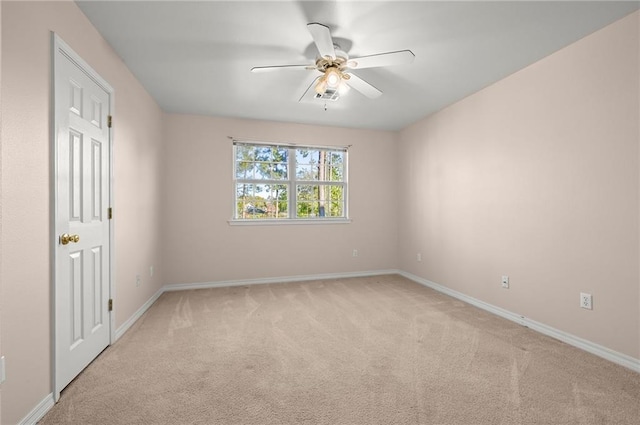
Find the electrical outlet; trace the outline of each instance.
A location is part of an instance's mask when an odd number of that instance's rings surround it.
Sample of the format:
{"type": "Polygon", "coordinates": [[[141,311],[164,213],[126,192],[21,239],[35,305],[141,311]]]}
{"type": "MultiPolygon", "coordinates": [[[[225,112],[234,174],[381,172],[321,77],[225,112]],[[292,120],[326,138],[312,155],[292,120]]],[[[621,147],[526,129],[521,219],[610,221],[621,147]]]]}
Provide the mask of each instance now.
{"type": "Polygon", "coordinates": [[[502,288],[508,289],[509,287],[509,277],[505,275],[503,276],[502,277],[501,282],[502,288]]]}
{"type": "Polygon", "coordinates": [[[141,283],[141,279],[140,275],[136,275],[136,287],[139,287],[141,283]]]}
{"type": "Polygon", "coordinates": [[[418,262],[421,262],[422,261],[422,257],[421,253],[417,253],[417,257],[416,257],[418,262]]]}
{"type": "Polygon", "coordinates": [[[358,257],[358,251],[357,249],[353,249],[352,256],[354,257],[358,257]]]}
{"type": "Polygon", "coordinates": [[[586,309],[592,310],[592,295],[587,293],[580,293],[580,307],[586,309]]]}

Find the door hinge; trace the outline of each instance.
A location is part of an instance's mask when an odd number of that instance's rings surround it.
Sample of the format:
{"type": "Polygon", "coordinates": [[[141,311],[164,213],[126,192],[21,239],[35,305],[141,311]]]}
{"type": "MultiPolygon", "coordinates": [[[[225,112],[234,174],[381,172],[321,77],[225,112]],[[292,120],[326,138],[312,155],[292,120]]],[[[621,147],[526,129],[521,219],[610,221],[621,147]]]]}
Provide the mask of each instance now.
{"type": "Polygon", "coordinates": [[[112,311],[113,309],[113,300],[111,299],[109,299],[108,304],[108,311],[112,311]]]}
{"type": "Polygon", "coordinates": [[[108,218],[110,221],[113,217],[113,211],[112,207],[109,207],[108,210],[108,218]]]}
{"type": "Polygon", "coordinates": [[[108,128],[111,128],[112,126],[112,116],[110,115],[108,115],[107,122],[108,128]]]}

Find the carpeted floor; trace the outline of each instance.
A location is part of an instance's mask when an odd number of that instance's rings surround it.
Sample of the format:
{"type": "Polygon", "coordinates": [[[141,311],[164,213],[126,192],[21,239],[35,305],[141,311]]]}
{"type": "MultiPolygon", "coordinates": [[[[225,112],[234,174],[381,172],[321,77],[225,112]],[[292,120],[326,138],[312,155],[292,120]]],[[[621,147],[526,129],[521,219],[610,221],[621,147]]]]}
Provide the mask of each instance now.
{"type": "Polygon", "coordinates": [[[436,292],[396,275],[373,277],[207,289],[165,293],[123,337],[100,356],[66,388],[58,404],[48,412],[40,424],[500,424],[640,424],[640,375],[560,342],[436,292]]]}

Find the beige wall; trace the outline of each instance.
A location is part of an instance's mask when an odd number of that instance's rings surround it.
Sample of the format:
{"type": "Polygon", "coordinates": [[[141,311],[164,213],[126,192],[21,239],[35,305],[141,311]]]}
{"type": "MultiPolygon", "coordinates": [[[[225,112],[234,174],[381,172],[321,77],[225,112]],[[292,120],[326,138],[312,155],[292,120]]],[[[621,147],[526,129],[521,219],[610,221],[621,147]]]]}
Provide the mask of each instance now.
{"type": "Polygon", "coordinates": [[[634,14],[401,131],[399,151],[401,202],[399,268],[468,295],[628,355],[640,359],[639,252],[639,106],[638,13],[634,14]],[[592,293],[594,310],[579,309],[579,292],[592,293]],[[511,289],[503,290],[500,284],[501,275],[510,275],[511,289]],[[424,261],[416,262],[416,252],[422,252],[424,261]]]}
{"type": "Polygon", "coordinates": [[[166,164],[164,178],[165,202],[163,222],[163,261],[165,284],[226,281],[230,280],[365,271],[396,268],[397,232],[395,217],[397,213],[396,134],[391,132],[369,131],[269,122],[182,115],[167,115],[165,121],[166,164]],[[299,144],[350,145],[349,154],[350,224],[297,225],[283,226],[229,226],[233,208],[232,164],[232,143],[227,136],[268,141],[287,141],[299,144]],[[359,257],[352,257],[352,249],[358,249],[359,257]]]}
{"type": "Polygon", "coordinates": [[[397,134],[269,122],[164,114],[72,2],[2,2],[1,79],[0,272],[0,336],[9,378],[2,388],[0,423],[9,425],[22,419],[51,392],[51,340],[49,111],[50,75],[50,31],[55,31],[115,88],[115,125],[116,327],[132,316],[163,285],[399,268],[640,359],[639,220],[640,186],[638,48],[638,13],[627,18],[397,134]],[[232,207],[231,144],[227,136],[309,144],[350,144],[351,225],[229,226],[232,207]],[[594,294],[594,311],[577,308],[580,290],[594,294]],[[501,274],[510,274],[512,288],[500,289],[501,274]],[[135,288],[135,274],[142,276],[142,286],[135,288]],[[153,279],[147,274],[152,264],[156,268],[153,279]],[[422,252],[423,262],[416,262],[416,252],[422,252]],[[355,247],[361,256],[350,256],[355,247]]]}
{"type": "Polygon", "coordinates": [[[50,224],[50,140],[49,136],[51,31],[55,31],[115,89],[114,141],[115,159],[116,320],[118,327],[160,288],[162,278],[159,273],[149,280],[148,266],[160,264],[159,243],[157,239],[159,225],[160,161],[162,154],[162,112],[73,2],[2,2],[2,232],[2,349],[7,361],[8,380],[2,386],[2,424],[12,424],[21,420],[51,392],[51,333],[50,224]],[[134,276],[140,273],[144,283],[136,289],[134,276]]]}
{"type": "MultiPolygon", "coordinates": [[[[3,200],[2,193],[2,119],[2,112],[0,107],[0,242],[3,239],[2,232],[2,204],[3,200]]],[[[3,355],[2,344],[2,307],[4,296],[2,288],[3,284],[2,283],[2,244],[0,243],[0,356],[3,355]]],[[[2,5],[2,1],[0,1],[0,88],[1,90],[2,82],[2,5]]],[[[2,417],[2,386],[0,383],[0,422],[2,417]]],[[[0,106],[2,103],[2,95],[0,90],[0,106]]]]}

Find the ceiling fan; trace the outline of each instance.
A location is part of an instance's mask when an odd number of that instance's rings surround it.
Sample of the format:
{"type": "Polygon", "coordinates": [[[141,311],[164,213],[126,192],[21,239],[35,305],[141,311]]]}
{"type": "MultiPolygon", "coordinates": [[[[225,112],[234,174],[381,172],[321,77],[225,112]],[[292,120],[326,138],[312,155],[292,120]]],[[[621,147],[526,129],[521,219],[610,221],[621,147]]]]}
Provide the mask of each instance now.
{"type": "Polygon", "coordinates": [[[345,93],[349,88],[353,88],[369,98],[376,98],[382,95],[381,91],[353,73],[354,70],[405,64],[411,63],[415,56],[410,50],[404,50],[351,58],[333,41],[329,27],[319,23],[308,23],[307,27],[319,52],[319,56],[313,65],[288,65],[255,67],[250,70],[254,72],[263,72],[283,70],[312,70],[321,73],[312,83],[300,99],[304,99],[306,94],[313,87],[315,93],[313,98],[328,100],[337,100],[341,94],[345,93]]]}

